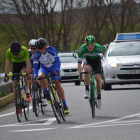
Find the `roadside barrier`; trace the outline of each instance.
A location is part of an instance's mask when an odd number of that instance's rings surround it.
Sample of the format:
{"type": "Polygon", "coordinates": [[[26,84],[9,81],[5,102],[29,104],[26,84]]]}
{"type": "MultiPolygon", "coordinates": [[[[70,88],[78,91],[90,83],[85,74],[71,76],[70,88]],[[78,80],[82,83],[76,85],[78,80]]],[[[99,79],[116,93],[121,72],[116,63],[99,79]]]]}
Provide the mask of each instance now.
{"type": "Polygon", "coordinates": [[[9,80],[6,84],[4,81],[5,73],[1,73],[0,76],[0,108],[5,106],[11,103],[14,99],[13,89],[12,85],[12,81],[10,78],[9,80]],[[1,96],[2,92],[6,92],[4,93],[7,94],[6,96],[2,97],[1,96]]]}

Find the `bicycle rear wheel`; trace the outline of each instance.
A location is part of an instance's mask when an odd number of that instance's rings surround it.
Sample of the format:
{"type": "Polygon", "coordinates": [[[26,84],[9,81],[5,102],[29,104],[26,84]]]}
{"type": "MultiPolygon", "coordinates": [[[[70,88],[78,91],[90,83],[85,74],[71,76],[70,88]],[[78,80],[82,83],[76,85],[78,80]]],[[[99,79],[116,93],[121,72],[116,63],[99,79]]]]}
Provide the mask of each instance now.
{"type": "Polygon", "coordinates": [[[16,86],[15,95],[15,101],[16,111],[16,115],[19,123],[20,121],[21,123],[22,117],[22,97],[21,93],[20,88],[19,86],[16,86]]]}
{"type": "Polygon", "coordinates": [[[24,100],[23,104],[24,112],[25,119],[28,121],[29,117],[29,103],[28,103],[24,100]]]}
{"type": "Polygon", "coordinates": [[[93,82],[91,80],[90,85],[90,90],[91,94],[90,97],[91,95],[90,101],[89,99],[91,110],[93,119],[95,116],[95,107],[96,103],[95,100],[94,95],[93,82]]]}
{"type": "Polygon", "coordinates": [[[54,90],[51,86],[50,99],[52,108],[57,121],[59,122],[57,123],[61,123],[62,120],[61,115],[61,114],[58,101],[56,94],[55,90],[54,92],[53,89],[54,90]],[[54,93],[53,95],[53,91],[54,93]]]}

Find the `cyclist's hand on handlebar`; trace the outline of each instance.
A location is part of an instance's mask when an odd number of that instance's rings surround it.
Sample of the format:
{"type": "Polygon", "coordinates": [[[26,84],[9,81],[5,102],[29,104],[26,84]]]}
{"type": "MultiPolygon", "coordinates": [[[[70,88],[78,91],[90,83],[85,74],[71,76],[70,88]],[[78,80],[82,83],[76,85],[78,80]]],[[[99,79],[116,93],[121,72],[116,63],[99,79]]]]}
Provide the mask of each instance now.
{"type": "Polygon", "coordinates": [[[35,77],[31,80],[34,82],[38,81],[37,80],[37,77],[35,77]]]}
{"type": "Polygon", "coordinates": [[[57,76],[59,73],[56,69],[54,72],[57,76]]]}
{"type": "Polygon", "coordinates": [[[26,73],[28,80],[31,80],[31,78],[28,72],[26,70],[26,73]]]}
{"type": "Polygon", "coordinates": [[[9,76],[8,78],[7,73],[5,73],[4,82],[8,82],[9,80],[9,76]]]}
{"type": "Polygon", "coordinates": [[[83,81],[83,78],[81,74],[79,76],[79,81],[83,81]]]}
{"type": "Polygon", "coordinates": [[[106,45],[107,49],[109,46],[107,43],[106,45]]]}

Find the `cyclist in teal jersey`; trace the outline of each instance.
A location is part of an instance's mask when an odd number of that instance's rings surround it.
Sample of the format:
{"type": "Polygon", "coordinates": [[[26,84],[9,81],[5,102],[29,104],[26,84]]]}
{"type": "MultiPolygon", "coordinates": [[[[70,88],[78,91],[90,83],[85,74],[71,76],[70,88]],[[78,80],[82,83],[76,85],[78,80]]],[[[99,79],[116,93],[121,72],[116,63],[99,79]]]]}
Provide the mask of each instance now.
{"type": "MultiPolygon", "coordinates": [[[[100,110],[102,106],[101,99],[101,90],[102,86],[101,77],[101,59],[99,54],[106,50],[108,48],[108,44],[104,45],[100,45],[96,43],[95,44],[95,40],[94,36],[92,36],[90,35],[85,38],[85,43],[79,48],[78,53],[78,70],[79,76],[82,70],[81,65],[81,64],[84,59],[84,62],[83,67],[85,72],[90,72],[91,68],[92,67],[94,71],[95,75],[96,82],[97,84],[98,100],[98,107],[100,110]]],[[[84,98],[87,99],[88,99],[89,93],[89,82],[90,78],[88,74],[86,74],[84,75],[85,87],[85,91],[84,98]]],[[[82,80],[81,78],[80,80],[82,80]]]]}
{"type": "MultiPolygon", "coordinates": [[[[28,72],[29,74],[30,68],[30,64],[28,51],[26,47],[22,46],[21,46],[20,42],[16,41],[13,41],[11,44],[9,49],[7,50],[6,55],[6,61],[5,72],[5,76],[4,81],[7,82],[8,82],[8,78],[7,75],[9,72],[10,66],[10,64],[11,58],[13,63],[12,69],[12,73],[20,73],[22,69],[22,72],[28,72]]],[[[24,78],[26,89],[25,88],[26,96],[26,101],[29,102],[31,101],[31,97],[29,93],[29,84],[28,80],[26,76],[24,76],[24,78]]],[[[13,76],[12,79],[13,83],[12,81],[13,87],[13,91],[15,91],[15,87],[17,82],[16,77],[13,76]]]]}

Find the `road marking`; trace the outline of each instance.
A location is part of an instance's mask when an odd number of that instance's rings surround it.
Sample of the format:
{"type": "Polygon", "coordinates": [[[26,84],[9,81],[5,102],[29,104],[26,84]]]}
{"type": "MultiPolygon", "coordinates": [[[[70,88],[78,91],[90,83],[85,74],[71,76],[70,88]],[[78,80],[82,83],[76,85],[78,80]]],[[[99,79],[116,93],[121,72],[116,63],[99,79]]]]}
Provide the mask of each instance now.
{"type": "Polygon", "coordinates": [[[42,129],[30,129],[26,130],[28,129],[24,130],[17,130],[7,131],[10,132],[26,132],[39,131],[43,131],[55,129],[57,128],[44,128],[42,129]]]}
{"type": "Polygon", "coordinates": [[[121,126],[134,125],[139,125],[140,123],[136,123],[122,124],[116,124],[112,123],[114,124],[110,124],[100,125],[90,126],[80,127],[83,128],[93,128],[94,127],[95,128],[104,127],[117,126],[121,126]]]}
{"type": "Polygon", "coordinates": [[[131,115],[120,118],[107,121],[96,123],[89,124],[76,126],[72,127],[70,127],[67,129],[80,128],[86,127],[89,126],[87,127],[92,126],[108,123],[112,123],[122,120],[130,118],[135,117],[140,115],[140,113],[132,115],[131,115]]]}
{"type": "MultiPolygon", "coordinates": [[[[0,115],[0,118],[3,117],[15,114],[15,112],[10,112],[12,113],[8,113],[6,114],[0,115]]],[[[32,109],[32,106],[30,106],[29,109],[32,109]]]]}
{"type": "Polygon", "coordinates": [[[41,126],[45,125],[49,125],[55,121],[56,121],[56,118],[50,118],[48,119],[43,119],[34,121],[30,121],[21,123],[17,123],[4,125],[0,125],[0,127],[8,127],[21,126],[36,126],[41,125],[41,126]],[[39,122],[44,121],[46,122],[41,123],[39,122]],[[35,123],[38,122],[40,123],[35,123]]]}

